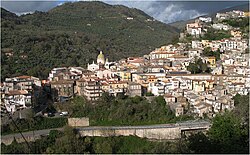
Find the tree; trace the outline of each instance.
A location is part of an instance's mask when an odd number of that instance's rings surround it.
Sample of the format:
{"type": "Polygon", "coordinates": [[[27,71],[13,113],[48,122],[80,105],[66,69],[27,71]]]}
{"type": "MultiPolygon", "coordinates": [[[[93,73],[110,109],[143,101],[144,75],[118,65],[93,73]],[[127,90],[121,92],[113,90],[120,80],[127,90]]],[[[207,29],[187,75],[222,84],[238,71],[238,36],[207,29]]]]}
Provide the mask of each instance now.
{"type": "Polygon", "coordinates": [[[191,72],[193,74],[200,73],[200,70],[198,66],[194,63],[190,63],[188,67],[187,66],[187,70],[191,72]]]}
{"type": "Polygon", "coordinates": [[[146,95],[147,96],[153,96],[155,95],[151,92],[147,92],[146,95]]]}
{"type": "Polygon", "coordinates": [[[222,30],[216,30],[212,28],[209,28],[207,32],[206,32],[202,38],[202,39],[211,40],[209,41],[214,40],[218,40],[226,38],[228,38],[232,37],[230,33],[226,31],[222,30]]]}
{"type": "Polygon", "coordinates": [[[200,66],[203,73],[207,71],[208,69],[208,68],[207,64],[204,63],[203,62],[200,66]]]}
{"type": "Polygon", "coordinates": [[[206,47],[208,48],[205,48],[202,54],[202,55],[208,57],[213,56],[217,59],[215,60],[220,60],[220,49],[215,50],[217,51],[212,51],[210,47],[206,47]]]}
{"type": "Polygon", "coordinates": [[[240,119],[236,117],[231,113],[230,112],[226,112],[224,115],[219,114],[214,118],[212,126],[209,131],[208,134],[213,144],[219,146],[220,150],[220,153],[246,153],[246,146],[245,141],[241,141],[244,139],[244,135],[242,135],[242,130],[241,126],[240,119]]]}
{"type": "Polygon", "coordinates": [[[110,138],[102,139],[104,138],[96,138],[94,142],[93,143],[94,152],[98,154],[111,154],[114,152],[112,151],[113,149],[112,139],[110,138]]]}
{"type": "Polygon", "coordinates": [[[195,153],[232,153],[237,154],[244,153],[248,154],[249,152],[249,95],[240,95],[238,94],[233,97],[235,104],[235,108],[231,111],[227,111],[223,114],[217,114],[215,118],[212,121],[212,125],[208,132],[207,136],[200,133],[196,135],[192,135],[192,136],[188,138],[189,146],[191,150],[195,153]]]}
{"type": "Polygon", "coordinates": [[[77,153],[76,151],[78,146],[77,143],[76,133],[74,129],[68,126],[65,126],[64,131],[64,136],[57,139],[53,148],[54,152],[57,153],[77,153]],[[73,144],[75,145],[72,145],[73,144]]]}
{"type": "Polygon", "coordinates": [[[187,66],[187,70],[191,72],[193,74],[201,73],[201,72],[205,73],[203,72],[208,72],[209,74],[210,70],[210,69],[205,62],[204,64],[201,59],[199,59],[194,62],[196,63],[190,63],[188,67],[187,66]]]}
{"type": "Polygon", "coordinates": [[[198,134],[193,134],[189,137],[188,138],[188,148],[194,153],[204,154],[204,153],[208,154],[206,153],[216,153],[215,149],[211,147],[213,146],[212,145],[208,138],[204,133],[200,132],[196,133],[198,134]]]}

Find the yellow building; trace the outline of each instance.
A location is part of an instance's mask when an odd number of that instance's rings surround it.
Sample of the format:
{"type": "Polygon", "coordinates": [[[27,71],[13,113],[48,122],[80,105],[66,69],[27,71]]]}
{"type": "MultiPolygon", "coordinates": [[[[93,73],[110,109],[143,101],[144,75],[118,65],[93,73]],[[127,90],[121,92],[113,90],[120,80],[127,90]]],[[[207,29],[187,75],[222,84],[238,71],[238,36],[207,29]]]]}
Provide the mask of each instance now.
{"type": "Polygon", "coordinates": [[[107,91],[108,91],[110,87],[108,83],[107,82],[103,82],[101,85],[101,89],[106,92],[107,91]]]}
{"type": "Polygon", "coordinates": [[[207,63],[210,65],[208,66],[212,68],[216,67],[216,57],[212,56],[210,57],[205,57],[206,64],[207,63]]]}
{"type": "Polygon", "coordinates": [[[122,71],[115,73],[120,77],[121,81],[130,81],[131,79],[131,73],[126,71],[122,71]]]}
{"type": "Polygon", "coordinates": [[[214,85],[214,80],[193,80],[192,86],[193,84],[193,89],[195,92],[199,92],[207,90],[212,89],[214,85]]]}
{"type": "Polygon", "coordinates": [[[108,82],[103,82],[101,85],[101,89],[107,92],[108,91],[111,89],[115,90],[116,89],[127,89],[128,87],[128,82],[122,81],[106,81],[108,82]]]}
{"type": "Polygon", "coordinates": [[[147,83],[153,83],[157,81],[157,77],[156,79],[155,75],[149,75],[147,78],[147,83]]]}
{"type": "Polygon", "coordinates": [[[205,91],[205,82],[202,80],[193,80],[192,83],[193,87],[193,91],[198,92],[205,91]]]}
{"type": "Polygon", "coordinates": [[[205,83],[205,88],[208,89],[212,89],[214,86],[214,80],[206,80],[204,81],[205,83]]]}
{"type": "Polygon", "coordinates": [[[203,40],[201,41],[203,46],[204,47],[208,47],[210,43],[209,40],[203,40]]]}
{"type": "Polygon", "coordinates": [[[113,82],[109,82],[109,86],[114,89],[119,88],[127,88],[128,87],[128,83],[124,81],[111,81],[113,82]]]}
{"type": "Polygon", "coordinates": [[[247,17],[249,17],[250,15],[250,13],[248,12],[244,12],[244,16],[247,17]]]}
{"type": "Polygon", "coordinates": [[[242,36],[240,31],[235,30],[231,30],[230,32],[232,36],[237,37],[241,37],[242,36]]]}

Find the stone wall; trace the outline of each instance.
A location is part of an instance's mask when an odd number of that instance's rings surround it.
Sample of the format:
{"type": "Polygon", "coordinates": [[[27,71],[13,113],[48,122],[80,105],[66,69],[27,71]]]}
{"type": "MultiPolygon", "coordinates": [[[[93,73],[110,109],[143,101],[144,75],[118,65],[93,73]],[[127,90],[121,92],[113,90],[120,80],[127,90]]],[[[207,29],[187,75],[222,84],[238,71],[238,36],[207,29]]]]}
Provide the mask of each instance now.
{"type": "Polygon", "coordinates": [[[68,125],[71,126],[76,127],[80,127],[89,126],[89,118],[85,117],[81,117],[83,118],[68,118],[68,125]]]}
{"type": "Polygon", "coordinates": [[[84,130],[80,131],[81,136],[100,136],[104,137],[113,136],[128,136],[132,135],[133,136],[137,136],[142,138],[155,139],[166,139],[171,140],[181,138],[181,130],[177,127],[173,127],[175,128],[165,128],[147,129],[116,129],[102,130],[98,129],[94,130],[84,130]]]}
{"type": "MultiPolygon", "coordinates": [[[[195,123],[183,124],[178,124],[172,125],[167,127],[166,125],[150,126],[133,127],[129,126],[117,127],[110,126],[112,127],[87,127],[85,126],[89,126],[89,118],[68,118],[68,124],[72,126],[82,126],[82,128],[78,128],[81,136],[100,136],[104,137],[115,136],[135,136],[143,138],[153,139],[166,140],[172,140],[181,138],[182,133],[183,134],[187,134],[187,135],[193,132],[202,131],[206,132],[209,128],[211,124],[210,123],[200,124],[195,123]]],[[[24,142],[24,139],[18,135],[13,134],[13,135],[2,136],[1,138],[1,142],[7,145],[11,144],[13,141],[15,136],[18,143],[24,142]]],[[[25,137],[27,141],[33,141],[37,139],[39,139],[41,134],[39,135],[29,136],[31,135],[30,133],[26,133],[25,137]]],[[[49,130],[44,133],[41,135],[48,134],[49,130]]],[[[57,130],[63,130],[59,128],[58,128],[57,130]]]]}

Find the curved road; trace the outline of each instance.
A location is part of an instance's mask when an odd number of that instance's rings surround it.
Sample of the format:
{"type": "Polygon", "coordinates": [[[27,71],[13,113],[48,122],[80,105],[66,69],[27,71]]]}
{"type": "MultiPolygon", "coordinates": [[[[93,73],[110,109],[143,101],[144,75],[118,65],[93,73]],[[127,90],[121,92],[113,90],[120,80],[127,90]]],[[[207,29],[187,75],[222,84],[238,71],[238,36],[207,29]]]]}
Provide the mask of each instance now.
{"type": "MultiPolygon", "coordinates": [[[[63,128],[53,128],[51,129],[37,130],[33,131],[23,132],[22,133],[24,137],[30,137],[35,136],[48,135],[51,130],[58,130],[63,131],[63,128]]],[[[2,134],[1,139],[7,139],[12,138],[14,137],[20,139],[18,138],[22,138],[21,134],[19,133],[14,133],[16,134],[3,135],[2,134]]]]}
{"type": "MultiPolygon", "coordinates": [[[[206,128],[211,125],[210,123],[206,121],[198,122],[194,122],[190,121],[192,122],[185,122],[173,124],[164,124],[152,125],[134,126],[95,126],[81,127],[75,128],[79,131],[94,130],[114,130],[139,129],[149,129],[166,128],[172,128],[177,127],[185,129],[189,128],[197,128],[195,127],[202,128],[206,128]]],[[[30,137],[35,136],[48,135],[51,130],[58,130],[62,131],[64,129],[62,128],[54,128],[52,129],[37,130],[35,131],[23,132],[24,137],[30,137]]],[[[1,136],[1,139],[7,139],[15,137],[16,138],[22,138],[21,134],[20,133],[17,133],[13,134],[1,136]]]]}

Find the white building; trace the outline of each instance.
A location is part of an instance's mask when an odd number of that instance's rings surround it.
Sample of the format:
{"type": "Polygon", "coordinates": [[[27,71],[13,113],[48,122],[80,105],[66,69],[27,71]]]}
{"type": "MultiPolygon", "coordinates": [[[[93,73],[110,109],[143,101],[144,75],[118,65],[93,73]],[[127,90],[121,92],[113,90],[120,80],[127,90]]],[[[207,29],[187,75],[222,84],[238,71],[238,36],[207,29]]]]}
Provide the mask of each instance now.
{"type": "Polygon", "coordinates": [[[206,23],[211,22],[212,22],[212,18],[210,17],[199,17],[199,20],[206,23]]]}
{"type": "Polygon", "coordinates": [[[97,70],[99,70],[99,65],[94,63],[94,60],[92,64],[88,64],[87,68],[88,70],[93,72],[97,70]]]}
{"type": "Polygon", "coordinates": [[[190,23],[192,24],[187,24],[186,27],[187,33],[197,37],[200,35],[201,35],[202,31],[202,26],[198,23],[190,23]]]}
{"type": "Polygon", "coordinates": [[[63,67],[59,68],[53,68],[49,74],[48,80],[50,81],[67,80],[72,79],[70,80],[75,80],[80,79],[82,75],[86,70],[84,68],[80,67],[63,67]]]}
{"type": "Polygon", "coordinates": [[[48,80],[51,81],[52,81],[55,76],[59,73],[62,72],[66,72],[67,71],[67,67],[62,67],[58,68],[53,68],[49,74],[48,80]]]}
{"type": "Polygon", "coordinates": [[[12,91],[7,92],[9,93],[4,94],[4,103],[6,107],[6,110],[13,113],[18,110],[26,108],[31,107],[32,103],[31,94],[26,90],[16,90],[12,91]]]}
{"type": "Polygon", "coordinates": [[[220,20],[229,19],[231,17],[226,13],[217,13],[216,16],[217,19],[220,20]]]}
{"type": "Polygon", "coordinates": [[[19,90],[27,90],[31,92],[33,90],[33,86],[41,87],[41,83],[40,79],[32,76],[17,76],[19,77],[7,78],[6,77],[3,88],[5,93],[10,92],[8,91],[19,90]]]}
{"type": "Polygon", "coordinates": [[[165,94],[165,83],[163,82],[156,82],[154,83],[149,83],[149,87],[148,88],[151,92],[153,94],[156,96],[163,95],[165,94]]]}
{"type": "Polygon", "coordinates": [[[102,52],[101,50],[99,54],[97,57],[97,64],[94,63],[94,60],[92,64],[88,64],[87,69],[93,72],[100,69],[100,68],[107,67],[108,65],[105,66],[105,57],[103,53],[102,52]]]}
{"type": "Polygon", "coordinates": [[[203,45],[201,41],[197,40],[193,41],[192,41],[191,45],[193,49],[199,48],[202,49],[203,47],[203,45]]]}
{"type": "Polygon", "coordinates": [[[110,79],[114,77],[114,73],[112,71],[105,69],[98,69],[100,70],[96,70],[96,74],[98,78],[109,78],[110,79]]]}
{"type": "Polygon", "coordinates": [[[233,28],[231,26],[219,23],[215,24],[213,24],[212,27],[213,28],[217,30],[223,30],[227,31],[233,28]]]}
{"type": "Polygon", "coordinates": [[[189,58],[200,57],[202,52],[202,50],[196,49],[191,49],[188,51],[187,52],[189,58]]]}

